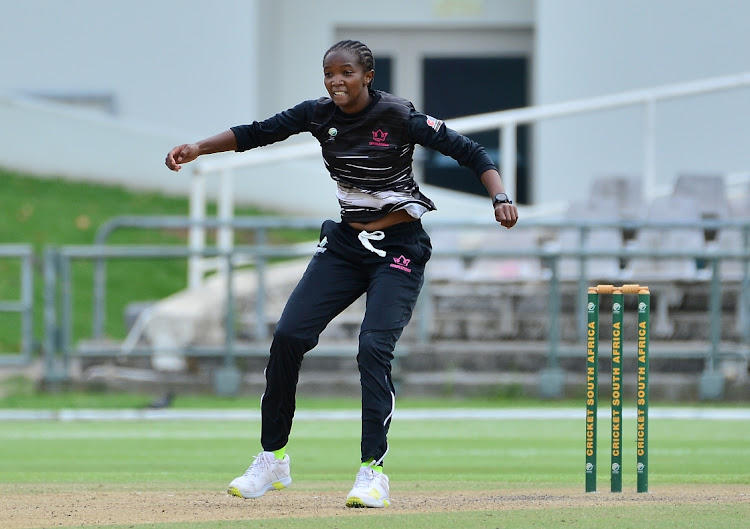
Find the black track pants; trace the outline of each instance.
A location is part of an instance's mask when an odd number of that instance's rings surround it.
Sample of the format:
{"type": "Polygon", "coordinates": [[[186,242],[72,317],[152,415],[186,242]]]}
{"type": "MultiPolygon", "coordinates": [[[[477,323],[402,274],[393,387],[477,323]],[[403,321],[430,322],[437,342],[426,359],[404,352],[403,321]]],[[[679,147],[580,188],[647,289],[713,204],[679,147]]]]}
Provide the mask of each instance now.
{"type": "Polygon", "coordinates": [[[266,372],[266,389],[262,401],[262,428],[261,443],[265,451],[277,450],[287,445],[295,409],[295,398],[299,372],[304,354],[316,346],[320,334],[331,320],[366,292],[366,311],[360,331],[357,357],[362,387],[362,462],[372,458],[381,463],[387,451],[387,434],[395,403],[395,394],[391,376],[391,363],[396,342],[409,321],[424,279],[424,267],[431,254],[430,240],[419,221],[399,224],[382,230],[383,238],[378,240],[380,232],[361,232],[345,224],[328,220],[323,225],[317,250],[301,280],[291,295],[275,330],[266,372]]]}

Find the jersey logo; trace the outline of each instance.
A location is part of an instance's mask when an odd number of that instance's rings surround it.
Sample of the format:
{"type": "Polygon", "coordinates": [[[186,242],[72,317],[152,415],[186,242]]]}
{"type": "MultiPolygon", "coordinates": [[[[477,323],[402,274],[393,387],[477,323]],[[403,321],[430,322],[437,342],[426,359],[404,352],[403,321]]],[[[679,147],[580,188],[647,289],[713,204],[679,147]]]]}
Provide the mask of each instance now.
{"type": "Polygon", "coordinates": [[[332,127],[328,129],[328,138],[320,144],[322,145],[335,142],[335,139],[338,133],[337,129],[333,127],[332,127]]]}
{"type": "Polygon", "coordinates": [[[376,130],[377,131],[372,131],[373,141],[370,142],[369,145],[374,146],[388,147],[390,145],[386,141],[387,135],[388,137],[388,132],[384,132],[380,129],[376,130]]]}
{"type": "Polygon", "coordinates": [[[428,125],[429,126],[437,132],[439,130],[443,123],[443,121],[428,115],[426,115],[426,121],[428,125]]]}

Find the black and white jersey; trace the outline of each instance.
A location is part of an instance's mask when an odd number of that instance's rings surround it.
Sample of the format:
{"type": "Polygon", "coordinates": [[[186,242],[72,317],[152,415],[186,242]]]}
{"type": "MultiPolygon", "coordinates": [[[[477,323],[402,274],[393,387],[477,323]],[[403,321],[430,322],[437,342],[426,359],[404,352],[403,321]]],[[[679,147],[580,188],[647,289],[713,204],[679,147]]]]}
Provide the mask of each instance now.
{"type": "Polygon", "coordinates": [[[391,211],[404,210],[417,219],[427,211],[436,209],[432,201],[420,192],[412,170],[414,147],[418,144],[434,149],[455,159],[458,163],[471,169],[478,176],[495,166],[483,148],[475,142],[446,127],[442,121],[416,111],[409,101],[381,91],[371,91],[369,106],[355,114],[347,114],[340,110],[329,97],[306,101],[266,120],[232,128],[237,140],[238,152],[280,141],[294,134],[306,131],[312,133],[320,143],[326,168],[337,183],[337,197],[340,203],[342,220],[352,222],[367,222],[379,219],[391,211]]]}

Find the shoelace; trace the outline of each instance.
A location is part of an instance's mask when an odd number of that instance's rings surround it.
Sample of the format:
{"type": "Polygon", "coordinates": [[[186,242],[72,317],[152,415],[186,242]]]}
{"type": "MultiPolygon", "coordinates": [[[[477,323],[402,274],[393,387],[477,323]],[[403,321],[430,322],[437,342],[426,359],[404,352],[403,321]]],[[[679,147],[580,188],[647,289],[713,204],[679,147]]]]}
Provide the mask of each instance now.
{"type": "Polygon", "coordinates": [[[376,471],[368,467],[362,467],[358,473],[356,477],[354,487],[365,487],[370,485],[375,476],[376,471]]]}
{"type": "Polygon", "coordinates": [[[386,257],[386,252],[382,250],[375,248],[370,241],[375,240],[379,241],[385,238],[384,232],[380,231],[368,232],[363,230],[358,234],[358,238],[364,248],[382,257],[386,257]]]}
{"type": "Polygon", "coordinates": [[[268,458],[262,454],[254,458],[254,461],[247,470],[244,475],[247,476],[258,476],[264,470],[270,467],[270,462],[268,458]]]}

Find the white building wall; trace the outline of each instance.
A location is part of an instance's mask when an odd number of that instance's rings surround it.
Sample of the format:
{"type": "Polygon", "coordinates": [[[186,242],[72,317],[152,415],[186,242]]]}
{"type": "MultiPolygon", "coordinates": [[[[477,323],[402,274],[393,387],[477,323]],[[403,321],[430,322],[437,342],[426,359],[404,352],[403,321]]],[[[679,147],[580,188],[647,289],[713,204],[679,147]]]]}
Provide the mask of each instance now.
{"type": "MultiPolygon", "coordinates": [[[[0,0],[0,164],[32,171],[188,193],[184,170],[177,179],[162,166],[165,151],[178,142],[195,140],[238,123],[261,119],[306,99],[324,94],[321,71],[322,54],[338,37],[376,34],[445,35],[446,40],[466,29],[533,31],[533,103],[544,104],[750,70],[746,21],[750,19],[750,3],[740,0],[632,0],[628,2],[577,0],[396,0],[335,2],[331,0],[221,0],[211,3],[194,0],[132,0],[122,3],[93,0],[0,0]],[[77,95],[113,95],[115,116],[76,117],[35,104],[14,104],[8,94],[77,95]]],[[[534,200],[540,201],[574,198],[584,194],[592,177],[605,173],[641,174],[643,165],[643,110],[627,109],[551,121],[536,127],[533,144],[534,200]]],[[[750,170],[750,156],[742,147],[750,138],[743,117],[749,114],[750,95],[746,89],[657,106],[656,178],[666,184],[682,170],[737,172],[750,170]]],[[[287,171],[275,166],[269,173],[305,195],[305,186],[320,186],[321,162],[317,159],[301,164],[315,171],[287,171]]],[[[238,196],[242,201],[266,200],[277,178],[239,178],[238,196]]],[[[402,93],[418,102],[420,94],[402,93]]],[[[416,86],[398,80],[395,86],[416,86]]]]}
{"type": "MultiPolygon", "coordinates": [[[[273,21],[265,27],[274,27],[273,36],[266,37],[274,42],[263,49],[279,46],[270,52],[277,63],[270,68],[277,73],[276,78],[264,80],[264,86],[259,89],[261,96],[260,112],[265,116],[294,105],[301,101],[325,95],[322,73],[322,61],[324,52],[340,38],[359,39],[358,31],[391,33],[400,30],[407,32],[411,29],[422,31],[429,29],[445,32],[446,41],[451,38],[451,29],[533,27],[534,0],[382,0],[377,2],[357,1],[342,2],[333,0],[281,0],[273,3],[273,9],[265,8],[264,15],[273,21]]],[[[420,94],[398,93],[403,97],[416,100],[420,94]]],[[[377,46],[371,46],[375,55],[377,76],[377,46]]],[[[402,50],[409,53],[415,50],[402,50]]]]}
{"type": "MultiPolygon", "coordinates": [[[[346,31],[355,39],[359,30],[445,30],[447,40],[452,29],[532,27],[534,3],[526,0],[383,0],[377,3],[358,1],[343,3],[326,0],[223,0],[211,3],[194,0],[131,0],[125,4],[90,0],[30,0],[26,2],[0,0],[0,47],[17,50],[17,54],[0,53],[0,121],[18,125],[0,129],[0,164],[28,171],[187,194],[189,170],[176,175],[165,170],[162,159],[171,146],[219,132],[232,125],[265,118],[298,102],[323,95],[322,55],[346,31]],[[78,117],[64,109],[29,101],[13,101],[13,94],[64,96],[112,94],[115,116],[85,114],[78,117]]],[[[327,181],[320,158],[245,171],[236,179],[237,201],[307,214],[323,208],[329,215],[337,211],[333,182],[327,181]],[[275,204],[280,180],[306,198],[302,204],[275,204]]],[[[451,209],[446,198],[440,210],[451,209]]]]}
{"type": "Polygon", "coordinates": [[[113,95],[115,115],[163,129],[185,132],[190,138],[225,129],[228,122],[256,113],[257,94],[255,90],[257,47],[254,41],[255,28],[259,24],[257,0],[222,0],[215,2],[168,0],[130,0],[123,2],[92,0],[0,0],[0,91],[12,94],[62,96],[109,94],[113,95]]]}
{"type": "MultiPolygon", "coordinates": [[[[633,0],[626,2],[606,2],[599,0],[538,0],[536,14],[535,103],[551,103],[741,72],[750,70],[750,37],[745,24],[750,18],[750,3],[743,0],[633,0]]],[[[643,172],[643,144],[644,112],[641,108],[604,112],[588,116],[556,120],[537,127],[535,137],[535,196],[540,201],[575,197],[587,191],[590,180],[597,175],[614,173],[640,176],[643,172]]],[[[750,112],[750,90],[736,90],[656,105],[656,178],[658,184],[669,186],[676,174],[683,171],[738,172],[750,170],[750,154],[745,147],[750,138],[745,116],[750,112]]]]}

